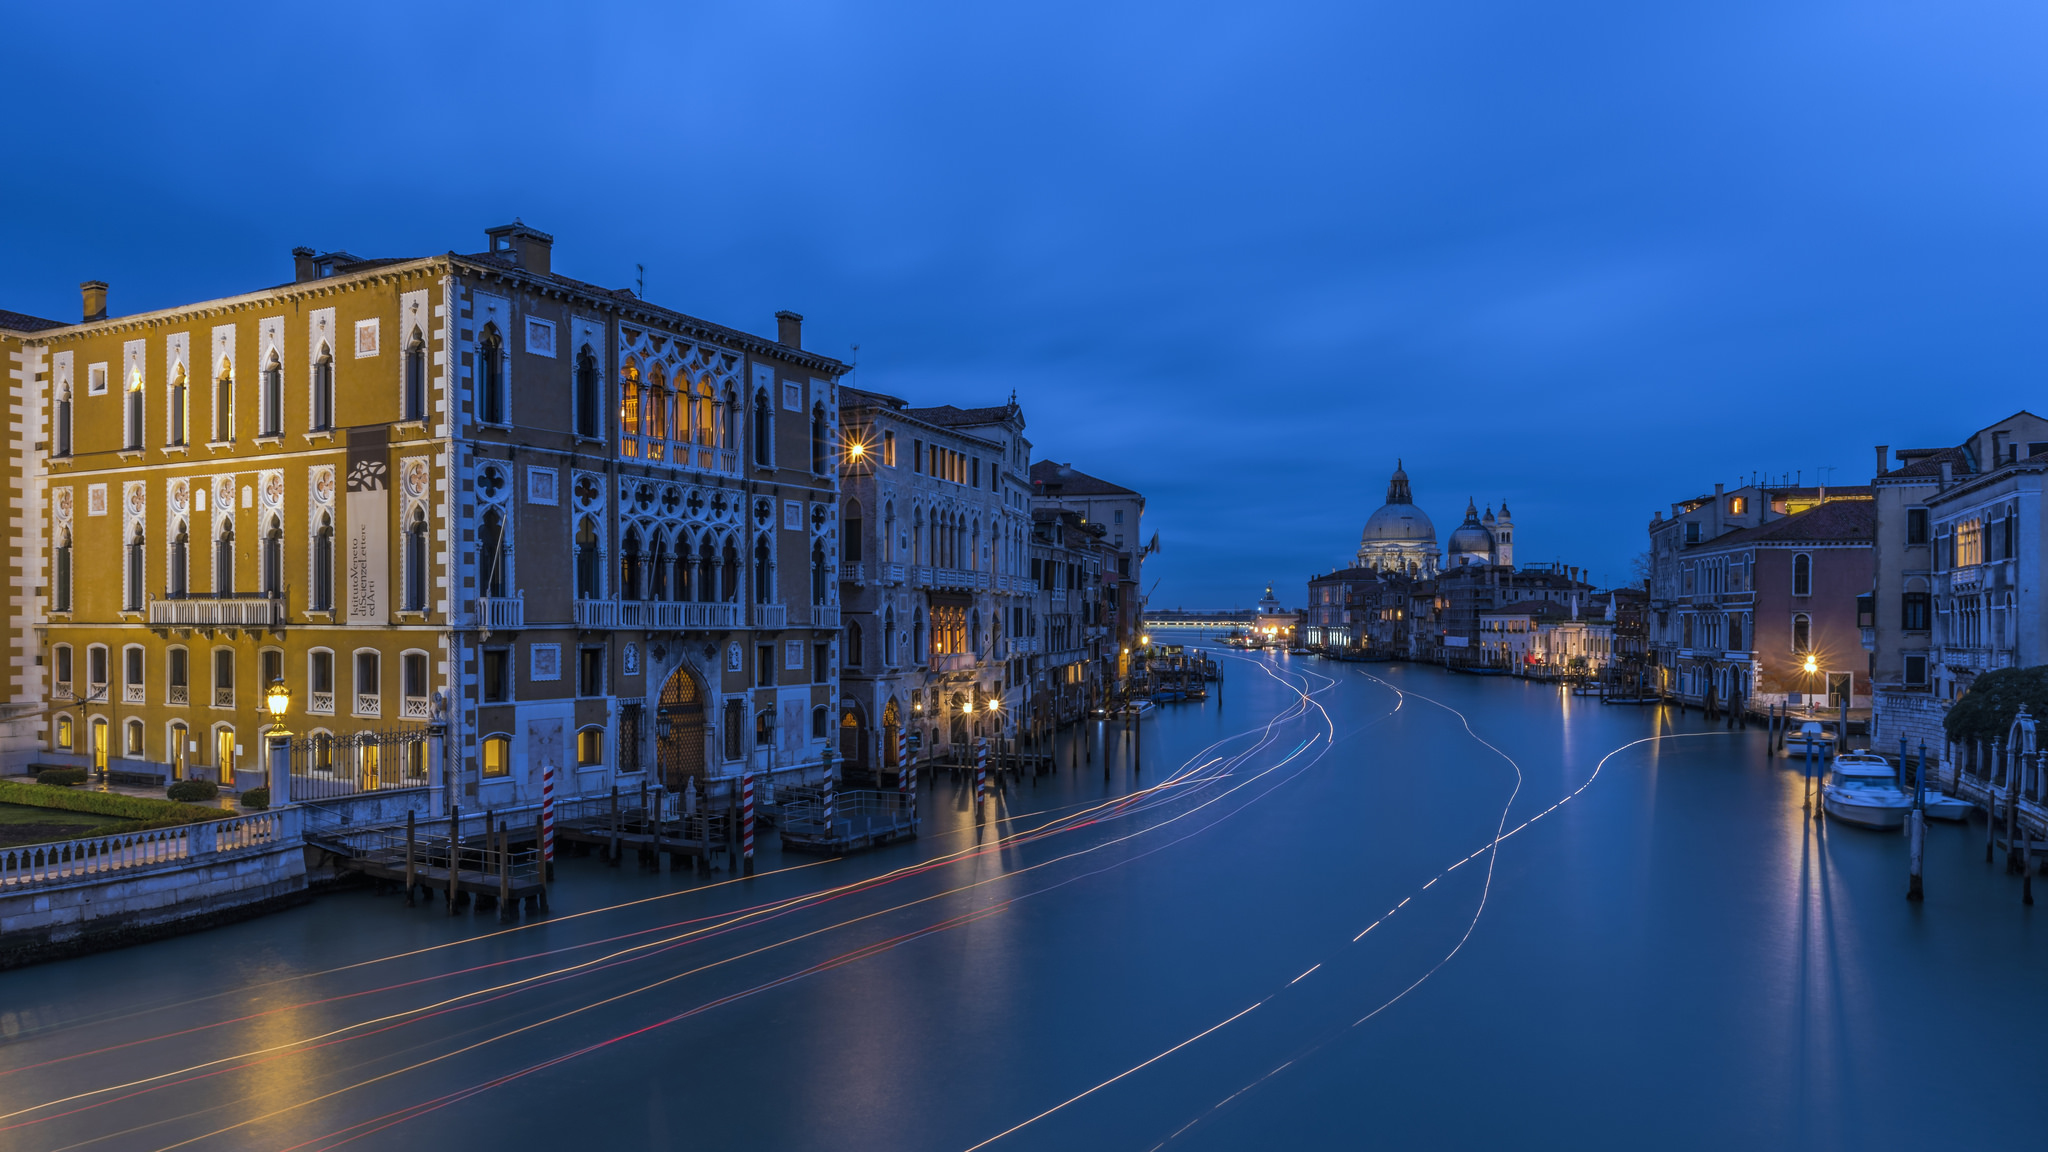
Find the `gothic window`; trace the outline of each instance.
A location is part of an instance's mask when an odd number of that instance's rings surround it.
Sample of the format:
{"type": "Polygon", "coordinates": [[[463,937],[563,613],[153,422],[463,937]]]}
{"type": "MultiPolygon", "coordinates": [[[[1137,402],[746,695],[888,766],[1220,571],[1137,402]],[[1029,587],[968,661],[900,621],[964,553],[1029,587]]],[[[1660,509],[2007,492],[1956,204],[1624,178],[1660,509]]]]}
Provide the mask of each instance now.
{"type": "Polygon", "coordinates": [[[127,421],[126,449],[135,450],[143,448],[144,411],[143,378],[139,369],[131,373],[125,398],[127,421]]]}
{"type": "Polygon", "coordinates": [[[404,569],[404,609],[424,613],[428,606],[428,530],[423,510],[415,509],[411,524],[407,528],[405,538],[404,569]]]}
{"type": "Polygon", "coordinates": [[[261,572],[262,592],[269,597],[281,597],[284,581],[283,567],[284,541],[280,523],[273,518],[263,541],[261,572]]]}
{"type": "Polygon", "coordinates": [[[169,559],[168,592],[171,597],[182,598],[189,593],[189,534],[186,524],[180,523],[172,540],[169,559]]]}
{"type": "MultiPolygon", "coordinates": [[[[281,364],[277,355],[273,350],[261,374],[261,389],[259,421],[262,436],[281,436],[282,426],[283,388],[281,364]]],[[[322,356],[327,353],[323,345],[322,356]]]]}
{"type": "Polygon", "coordinates": [[[323,513],[320,525],[313,539],[310,607],[313,611],[331,611],[333,607],[334,575],[334,530],[331,517],[323,513]]]}
{"type": "Polygon", "coordinates": [[[841,550],[843,559],[849,563],[859,563],[863,560],[861,506],[857,500],[848,499],[842,510],[841,550]]]}
{"type": "Polygon", "coordinates": [[[215,394],[214,441],[224,443],[233,440],[234,383],[232,373],[227,363],[223,361],[222,370],[216,380],[215,394]]]}
{"type": "Polygon", "coordinates": [[[145,554],[145,538],[143,530],[138,525],[127,548],[126,567],[126,589],[124,609],[130,611],[141,611],[144,599],[143,583],[146,575],[145,554]]]}
{"type": "Polygon", "coordinates": [[[1793,556],[1792,577],[1792,596],[1810,596],[1812,592],[1812,558],[1810,554],[1800,553],[1793,556]]]}
{"type": "Polygon", "coordinates": [[[324,344],[312,368],[312,408],[310,426],[313,431],[328,431],[334,427],[334,367],[332,355],[324,344]]]}
{"type": "Polygon", "coordinates": [[[651,541],[650,552],[647,564],[647,572],[649,587],[648,593],[649,599],[660,601],[671,600],[669,576],[670,569],[667,540],[662,534],[656,533],[651,541]]]}
{"type": "Polygon", "coordinates": [[[811,471],[817,475],[824,475],[828,470],[827,420],[825,410],[822,404],[818,404],[813,407],[811,426],[811,471]]]}
{"type": "Polygon", "coordinates": [[[882,643],[882,659],[885,666],[893,667],[897,662],[897,639],[894,613],[892,607],[886,610],[883,624],[882,643]]]}
{"type": "Polygon", "coordinates": [[[923,661],[926,644],[926,636],[924,616],[922,609],[916,609],[914,613],[912,644],[912,659],[919,662],[923,661]]]}
{"type": "Polygon", "coordinates": [[[486,324],[477,345],[475,375],[478,412],[478,418],[485,423],[502,424],[506,422],[502,384],[502,341],[495,324],[486,324]]]}
{"type": "Polygon", "coordinates": [[[666,386],[666,377],[660,364],[654,364],[648,368],[647,384],[642,400],[643,418],[647,439],[647,457],[652,460],[664,459],[666,450],[665,442],[669,435],[670,394],[666,386]]]}
{"type": "Polygon", "coordinates": [[[740,572],[741,559],[736,544],[730,538],[724,544],[720,577],[720,591],[724,602],[737,603],[740,598],[741,587],[740,572]]]}
{"type": "Polygon", "coordinates": [[[54,418],[54,456],[67,457],[72,454],[72,398],[70,386],[66,384],[58,393],[54,418]]]}
{"type": "Polygon", "coordinates": [[[812,604],[821,605],[828,603],[829,575],[825,551],[822,542],[816,542],[813,547],[811,562],[812,572],[812,604]]]}
{"type": "Polygon", "coordinates": [[[715,602],[721,599],[721,591],[718,585],[718,555],[711,540],[707,537],[701,543],[699,550],[697,572],[698,577],[696,599],[703,602],[715,602]]]}
{"type": "Polygon", "coordinates": [[[754,552],[754,601],[759,604],[775,603],[773,551],[766,537],[758,539],[754,552]]]}
{"type": "Polygon", "coordinates": [[[621,436],[621,451],[628,457],[640,456],[639,436],[642,430],[640,377],[637,363],[629,359],[622,365],[622,397],[620,418],[621,436]]]}
{"type": "Polygon", "coordinates": [[[402,409],[404,421],[422,421],[426,417],[426,346],[420,329],[413,328],[404,353],[402,409]]]}
{"type": "Polygon", "coordinates": [[[72,608],[72,546],[71,537],[68,531],[61,536],[54,551],[53,564],[53,585],[51,591],[54,612],[70,612],[72,608]]]}
{"type": "Polygon", "coordinates": [[[623,600],[640,600],[640,582],[641,550],[640,539],[637,529],[628,529],[623,538],[620,557],[619,597],[623,600]]]}
{"type": "Polygon", "coordinates": [[[170,446],[184,446],[186,441],[188,383],[184,368],[180,365],[175,371],[169,398],[169,427],[167,441],[170,446]]]}
{"type": "Polygon", "coordinates": [[[849,620],[846,625],[844,645],[844,666],[856,670],[862,666],[863,650],[863,632],[857,620],[849,620]]]}
{"type": "Polygon", "coordinates": [[[755,463],[762,467],[773,466],[773,409],[770,397],[766,390],[758,390],[755,395],[753,420],[754,452],[755,463]]]}
{"type": "Polygon", "coordinates": [[[1811,621],[1808,613],[1795,613],[1792,618],[1791,639],[1794,653],[1805,653],[1811,651],[1811,621]]]}
{"type": "Polygon", "coordinates": [[[700,445],[709,447],[722,440],[718,430],[720,422],[711,384],[708,378],[697,381],[694,404],[695,410],[692,423],[696,441],[700,445]]]}
{"type": "Polygon", "coordinates": [[[576,429],[578,437],[599,438],[599,376],[596,358],[588,345],[584,345],[579,352],[576,363],[576,429]]]}
{"type": "Polygon", "coordinates": [[[575,560],[576,596],[582,599],[595,599],[601,596],[600,544],[594,521],[586,517],[579,527],[575,540],[575,560]]]}

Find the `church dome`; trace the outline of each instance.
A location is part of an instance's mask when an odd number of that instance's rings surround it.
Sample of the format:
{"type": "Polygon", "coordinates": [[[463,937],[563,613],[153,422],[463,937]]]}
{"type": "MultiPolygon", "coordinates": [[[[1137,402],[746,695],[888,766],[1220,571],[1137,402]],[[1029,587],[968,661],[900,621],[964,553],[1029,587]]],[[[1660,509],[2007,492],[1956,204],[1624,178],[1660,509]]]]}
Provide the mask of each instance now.
{"type": "Polygon", "coordinates": [[[1386,503],[1368,518],[1361,537],[1361,544],[1427,544],[1433,550],[1437,538],[1433,523],[1423,511],[1413,503],[1407,475],[1397,460],[1397,467],[1390,479],[1386,503]]]}
{"type": "Polygon", "coordinates": [[[1464,522],[1452,532],[1447,543],[1447,553],[1451,564],[1468,563],[1491,563],[1495,545],[1494,536],[1482,523],[1475,505],[1469,502],[1464,522]]]}

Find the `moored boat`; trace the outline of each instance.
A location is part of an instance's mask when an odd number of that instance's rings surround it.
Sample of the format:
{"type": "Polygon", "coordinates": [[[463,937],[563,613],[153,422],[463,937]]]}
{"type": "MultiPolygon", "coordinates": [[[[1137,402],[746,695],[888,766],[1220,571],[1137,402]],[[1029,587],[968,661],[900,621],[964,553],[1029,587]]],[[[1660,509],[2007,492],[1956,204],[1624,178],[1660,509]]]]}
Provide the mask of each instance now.
{"type": "Polygon", "coordinates": [[[1914,804],[1914,794],[1898,786],[1894,767],[1882,757],[1870,752],[1847,751],[1835,758],[1829,780],[1822,790],[1823,808],[1830,817],[1863,827],[1878,829],[1891,829],[1901,827],[1914,804]]]}
{"type": "Polygon", "coordinates": [[[1816,758],[1825,759],[1834,751],[1834,736],[1825,730],[1818,721],[1805,721],[1798,731],[1789,733],[1785,736],[1783,754],[1792,758],[1803,758],[1811,752],[1816,758]]]}

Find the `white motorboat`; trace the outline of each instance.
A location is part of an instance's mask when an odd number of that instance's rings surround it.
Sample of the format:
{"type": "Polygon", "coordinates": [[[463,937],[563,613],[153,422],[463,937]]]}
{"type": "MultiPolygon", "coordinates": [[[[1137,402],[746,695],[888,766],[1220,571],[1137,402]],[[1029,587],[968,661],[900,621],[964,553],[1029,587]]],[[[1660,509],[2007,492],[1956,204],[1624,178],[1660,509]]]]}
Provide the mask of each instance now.
{"type": "Polygon", "coordinates": [[[1849,751],[1836,757],[1829,781],[1822,790],[1823,807],[1830,817],[1860,826],[1877,829],[1900,828],[1913,806],[1914,794],[1898,786],[1895,770],[1890,763],[1874,753],[1849,751]]]}
{"type": "Polygon", "coordinates": [[[1826,759],[1834,752],[1834,735],[1824,730],[1823,725],[1815,721],[1805,721],[1797,732],[1788,732],[1784,739],[1784,753],[1788,758],[1800,759],[1808,756],[1809,748],[1816,759],[1826,759]]]}
{"type": "Polygon", "coordinates": [[[1923,806],[1927,818],[1957,821],[1966,821],[1974,806],[1967,802],[1939,792],[1929,790],[1924,793],[1923,806]]]}
{"type": "MultiPolygon", "coordinates": [[[[1835,767],[1838,773],[1847,765],[1851,774],[1863,778],[1890,780],[1912,801],[1913,791],[1908,773],[1895,771],[1883,757],[1868,751],[1847,751],[1836,758],[1835,767]]],[[[1929,788],[1921,797],[1921,803],[1927,818],[1956,821],[1966,821],[1974,805],[1929,788]]]]}

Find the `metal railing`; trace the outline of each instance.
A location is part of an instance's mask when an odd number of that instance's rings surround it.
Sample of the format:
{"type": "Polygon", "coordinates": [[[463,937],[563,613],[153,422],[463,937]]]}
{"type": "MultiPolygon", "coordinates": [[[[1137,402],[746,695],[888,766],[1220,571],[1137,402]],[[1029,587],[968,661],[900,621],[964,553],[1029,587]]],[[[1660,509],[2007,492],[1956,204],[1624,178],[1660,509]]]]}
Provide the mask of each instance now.
{"type": "MultiPolygon", "coordinates": [[[[424,727],[365,731],[340,735],[316,734],[294,737],[287,746],[291,775],[289,800],[293,802],[339,798],[386,790],[425,787],[429,782],[428,732],[424,727]]],[[[275,770],[268,760],[262,766],[267,773],[275,770]]]]}
{"type": "Polygon", "coordinates": [[[0,849],[0,893],[79,882],[118,872],[199,865],[220,854],[274,846],[297,838],[297,813],[280,810],[160,829],[0,849]]]}
{"type": "Polygon", "coordinates": [[[155,625],[178,626],[271,627],[285,623],[286,608],[283,596],[264,593],[166,593],[163,598],[151,600],[148,606],[150,624],[155,625]]]}

